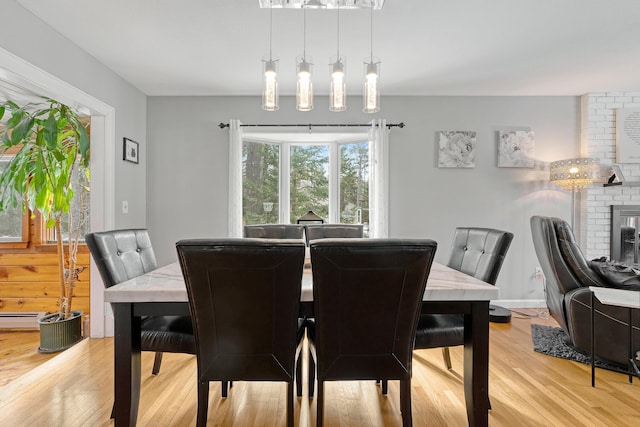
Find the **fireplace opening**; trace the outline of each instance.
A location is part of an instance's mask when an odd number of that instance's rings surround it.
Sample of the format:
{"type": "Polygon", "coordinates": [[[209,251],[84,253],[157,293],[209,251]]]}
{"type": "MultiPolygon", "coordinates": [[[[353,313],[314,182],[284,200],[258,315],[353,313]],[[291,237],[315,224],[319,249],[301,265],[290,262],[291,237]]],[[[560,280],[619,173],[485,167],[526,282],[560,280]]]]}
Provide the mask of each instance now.
{"type": "Polygon", "coordinates": [[[610,250],[610,257],[612,261],[618,261],[627,265],[632,265],[637,266],[640,262],[640,227],[640,205],[611,205],[610,250]]]}

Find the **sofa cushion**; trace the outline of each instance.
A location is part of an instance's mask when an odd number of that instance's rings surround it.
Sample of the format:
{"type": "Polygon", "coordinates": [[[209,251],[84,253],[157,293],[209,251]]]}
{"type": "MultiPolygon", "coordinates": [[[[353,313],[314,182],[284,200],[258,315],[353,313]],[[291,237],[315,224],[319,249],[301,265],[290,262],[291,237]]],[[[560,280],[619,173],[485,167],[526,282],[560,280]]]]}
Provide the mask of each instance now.
{"type": "Polygon", "coordinates": [[[608,287],[627,290],[640,291],[640,270],[630,266],[614,261],[608,261],[603,257],[589,261],[589,266],[605,281],[608,287]]]}

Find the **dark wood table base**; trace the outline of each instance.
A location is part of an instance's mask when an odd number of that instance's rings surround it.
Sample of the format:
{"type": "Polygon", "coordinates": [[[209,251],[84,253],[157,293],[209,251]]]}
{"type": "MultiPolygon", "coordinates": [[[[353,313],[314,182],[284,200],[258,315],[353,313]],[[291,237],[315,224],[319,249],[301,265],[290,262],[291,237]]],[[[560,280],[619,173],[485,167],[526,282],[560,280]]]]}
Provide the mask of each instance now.
{"type": "MultiPolygon", "coordinates": [[[[114,396],[115,402],[115,426],[136,426],[140,396],[141,372],[141,361],[140,340],[141,316],[154,315],[185,315],[189,314],[188,303],[184,302],[132,303],[112,303],[115,317],[115,342],[114,346],[115,372],[114,396]]],[[[465,332],[464,337],[464,386],[468,421],[470,427],[483,427],[488,425],[489,399],[488,394],[489,328],[489,301],[424,301],[421,313],[456,313],[464,315],[465,332]]],[[[301,315],[313,316],[313,302],[302,302],[301,307],[301,315]]]]}

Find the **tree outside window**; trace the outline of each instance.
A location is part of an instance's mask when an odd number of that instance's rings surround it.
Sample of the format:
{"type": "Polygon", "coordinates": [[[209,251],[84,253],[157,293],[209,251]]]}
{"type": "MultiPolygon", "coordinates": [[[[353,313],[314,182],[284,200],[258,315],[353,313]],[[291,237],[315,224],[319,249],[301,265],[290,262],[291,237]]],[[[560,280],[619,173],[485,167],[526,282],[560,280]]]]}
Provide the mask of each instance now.
{"type": "Polygon", "coordinates": [[[338,222],[352,224],[365,224],[366,231],[369,220],[369,141],[342,143],[323,143],[315,144],[256,142],[245,140],[243,144],[243,224],[263,224],[280,222],[279,218],[284,218],[283,222],[294,223],[310,210],[330,222],[338,222]],[[289,196],[288,206],[283,205],[280,196],[283,192],[289,196]]]}

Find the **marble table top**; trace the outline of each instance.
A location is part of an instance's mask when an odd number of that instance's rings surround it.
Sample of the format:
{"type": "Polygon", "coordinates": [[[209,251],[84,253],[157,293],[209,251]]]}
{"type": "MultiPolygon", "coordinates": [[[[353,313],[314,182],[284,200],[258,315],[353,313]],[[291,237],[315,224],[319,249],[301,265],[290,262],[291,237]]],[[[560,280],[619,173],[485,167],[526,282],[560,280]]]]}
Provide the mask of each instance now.
{"type": "MultiPolygon", "coordinates": [[[[175,262],[138,277],[111,287],[105,290],[105,301],[113,303],[124,302],[187,302],[188,298],[185,285],[179,263],[175,262]]],[[[488,301],[499,297],[499,289],[494,286],[441,264],[434,262],[428,279],[423,301],[488,301]]],[[[305,268],[302,281],[301,302],[313,301],[311,269],[305,268]]]]}
{"type": "Polygon", "coordinates": [[[631,308],[640,309],[640,292],[636,291],[620,289],[599,287],[588,287],[594,293],[596,298],[603,304],[631,308]]]}

